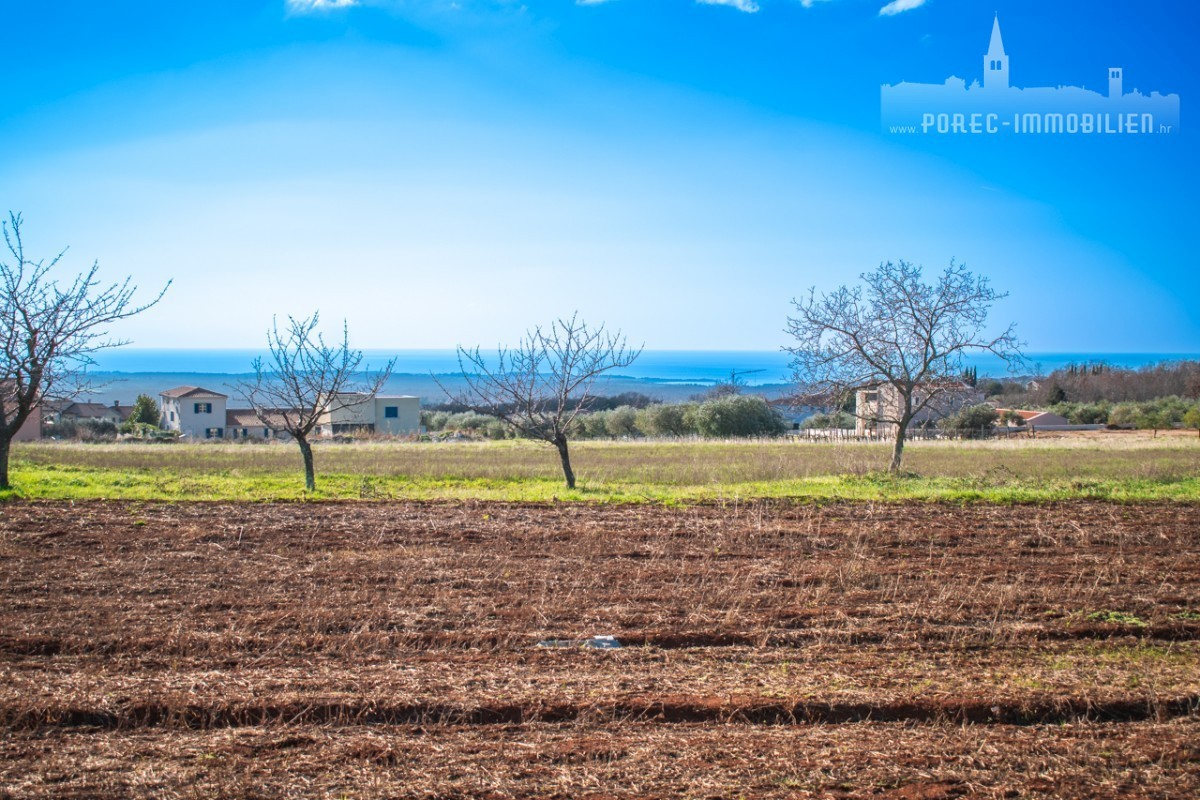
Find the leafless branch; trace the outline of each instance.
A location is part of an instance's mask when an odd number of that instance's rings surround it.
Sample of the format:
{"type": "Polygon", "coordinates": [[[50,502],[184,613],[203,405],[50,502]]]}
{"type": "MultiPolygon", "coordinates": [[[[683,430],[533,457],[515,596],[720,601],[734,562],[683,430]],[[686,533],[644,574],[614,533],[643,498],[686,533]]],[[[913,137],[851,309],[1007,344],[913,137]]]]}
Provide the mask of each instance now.
{"type": "Polygon", "coordinates": [[[498,348],[495,360],[490,362],[478,348],[458,348],[459,366],[466,384],[465,390],[446,394],[453,400],[476,411],[496,416],[512,427],[520,437],[551,443],[558,448],[568,486],[573,487],[576,481],[569,462],[568,441],[578,415],[588,409],[594,399],[597,381],[606,372],[631,365],[641,352],[641,347],[631,348],[620,332],[608,332],[603,325],[591,328],[576,313],[568,318],[560,318],[547,327],[535,327],[513,348],[498,348]]]}
{"type": "Polygon", "coordinates": [[[310,490],[315,488],[315,477],[308,439],[325,414],[348,406],[347,395],[354,395],[354,405],[377,395],[389,377],[396,360],[389,360],[380,370],[372,372],[361,371],[363,353],[349,347],[347,324],[343,322],[341,342],[329,345],[318,330],[319,314],[315,313],[305,319],[288,316],[281,330],[277,317],[267,334],[268,356],[254,359],[254,380],[237,383],[233,389],[253,410],[257,418],[268,428],[285,431],[298,443],[305,461],[306,484],[310,490]]]}
{"type": "Polygon", "coordinates": [[[0,260],[0,487],[6,487],[9,443],[44,398],[70,399],[93,389],[86,372],[97,352],[125,344],[124,340],[109,338],[108,325],[138,314],[157,304],[170,286],[170,280],[148,303],[134,303],[137,287],[128,279],[107,285],[100,280],[98,263],[67,281],[59,281],[54,274],[66,250],[48,260],[33,260],[26,255],[22,234],[23,217],[12,212],[2,226],[5,244],[11,260],[0,260]]]}
{"type": "Polygon", "coordinates": [[[984,333],[990,306],[1007,296],[992,289],[986,277],[977,276],[952,261],[933,284],[924,283],[922,266],[901,261],[883,263],[877,270],[860,276],[863,286],[841,287],[819,297],[814,290],[793,303],[798,315],[789,318],[786,331],[796,343],[783,349],[793,355],[794,376],[803,394],[847,400],[861,389],[878,389],[899,398],[895,404],[880,403],[869,412],[856,408],[856,416],[894,424],[898,430],[892,468],[898,470],[906,428],[916,415],[945,401],[948,395],[962,389],[956,380],[969,353],[991,352],[1015,369],[1024,362],[1012,324],[996,336],[984,333]]]}

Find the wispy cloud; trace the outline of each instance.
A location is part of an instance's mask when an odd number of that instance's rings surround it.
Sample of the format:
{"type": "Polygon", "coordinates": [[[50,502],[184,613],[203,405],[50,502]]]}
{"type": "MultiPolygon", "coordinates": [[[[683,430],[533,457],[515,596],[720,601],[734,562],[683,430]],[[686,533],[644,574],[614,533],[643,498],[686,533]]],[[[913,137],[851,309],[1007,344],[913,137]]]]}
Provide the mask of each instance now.
{"type": "Polygon", "coordinates": [[[892,16],[921,7],[925,4],[926,0],[892,0],[880,9],[880,16],[892,16]]]}
{"type": "Polygon", "coordinates": [[[614,1],[612,0],[575,0],[576,5],[598,5],[614,1]]]}
{"type": "Polygon", "coordinates": [[[760,9],[759,5],[753,0],[696,0],[698,4],[728,6],[746,13],[757,13],[760,9]]]}
{"type": "Polygon", "coordinates": [[[298,14],[320,12],[341,8],[351,7],[359,4],[359,0],[286,0],[289,12],[298,14]]]}

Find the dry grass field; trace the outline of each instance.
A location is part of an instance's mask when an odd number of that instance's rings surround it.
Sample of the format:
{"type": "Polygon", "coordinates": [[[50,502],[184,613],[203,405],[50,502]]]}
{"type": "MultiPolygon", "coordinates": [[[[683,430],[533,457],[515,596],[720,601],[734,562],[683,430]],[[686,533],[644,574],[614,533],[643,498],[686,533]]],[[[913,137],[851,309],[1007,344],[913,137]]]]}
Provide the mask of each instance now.
{"type": "Polygon", "coordinates": [[[457,503],[8,503],[0,511],[0,797],[849,797],[940,798],[962,797],[1185,798],[1200,792],[1200,506],[1079,502],[1039,505],[717,503],[697,506],[457,503]],[[626,646],[615,650],[538,647],[539,640],[613,634],[626,646]]]}
{"type": "MultiPolygon", "coordinates": [[[[687,440],[581,441],[572,443],[572,454],[582,478],[593,481],[680,485],[773,481],[843,474],[860,475],[885,468],[892,452],[889,443],[824,443],[734,439],[722,441],[687,440]]],[[[1042,434],[1042,438],[980,441],[912,441],[907,447],[905,469],[930,477],[957,477],[982,473],[1001,465],[1016,477],[1036,479],[1084,478],[1113,479],[1193,477],[1200,469],[1200,438],[1185,430],[1153,437],[1147,432],[1105,432],[1100,433],[1042,434]]],[[[560,479],[556,452],[544,444],[529,442],[412,443],[383,441],[348,444],[318,443],[315,453],[321,471],[328,474],[507,480],[560,479]]],[[[239,471],[249,475],[294,474],[299,470],[299,452],[293,444],[278,442],[264,445],[219,443],[158,445],[42,443],[21,445],[15,453],[22,463],[132,472],[139,470],[200,473],[239,471]]]]}
{"type": "MultiPolygon", "coordinates": [[[[753,497],[822,497],[860,499],[925,499],[1018,502],[1079,498],[1126,500],[1200,500],[1200,438],[1182,431],[1152,437],[1148,432],[1105,432],[1100,435],[1073,434],[995,441],[920,441],[909,444],[904,462],[907,475],[898,480],[878,480],[891,455],[889,444],[825,443],[778,441],[583,441],[572,444],[572,459],[580,480],[578,491],[565,492],[556,454],[550,446],[530,442],[394,442],[322,443],[315,449],[320,499],[421,499],[549,501],[555,499],[629,502],[718,500],[753,497]]],[[[19,445],[14,451],[14,481],[20,496],[29,499],[249,500],[305,498],[298,449],[292,444],[78,444],[49,442],[19,445]]]]}

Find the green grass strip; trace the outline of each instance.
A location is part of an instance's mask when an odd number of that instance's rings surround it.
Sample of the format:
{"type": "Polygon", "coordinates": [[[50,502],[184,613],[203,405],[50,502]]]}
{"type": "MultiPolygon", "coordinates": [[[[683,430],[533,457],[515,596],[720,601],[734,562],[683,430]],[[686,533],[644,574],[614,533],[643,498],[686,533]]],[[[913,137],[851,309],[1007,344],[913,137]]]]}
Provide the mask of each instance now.
{"type": "Polygon", "coordinates": [[[236,470],[213,472],[185,472],[156,469],[124,469],[22,464],[13,471],[14,490],[0,493],[0,499],[51,500],[260,501],[343,500],[477,500],[544,503],[551,502],[685,504],[699,502],[779,498],[812,500],[981,502],[1003,504],[1087,499],[1123,502],[1167,501],[1200,502],[1200,478],[1163,479],[1037,480],[981,476],[929,477],[908,474],[896,477],[883,474],[814,476],[806,478],[683,485],[613,481],[583,480],[575,490],[567,490],[560,480],[540,477],[477,478],[449,476],[329,474],[318,476],[318,490],[306,493],[300,473],[249,474],[236,470]]]}

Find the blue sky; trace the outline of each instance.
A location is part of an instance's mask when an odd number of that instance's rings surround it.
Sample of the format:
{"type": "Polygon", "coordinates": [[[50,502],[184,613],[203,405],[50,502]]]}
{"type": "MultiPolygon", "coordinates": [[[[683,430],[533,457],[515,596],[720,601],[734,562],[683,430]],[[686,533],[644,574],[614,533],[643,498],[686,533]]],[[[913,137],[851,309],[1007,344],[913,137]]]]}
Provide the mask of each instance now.
{"type": "Polygon", "coordinates": [[[677,0],[611,0],[602,3],[397,0],[290,3],[286,0],[0,2],[3,6],[5,99],[0,106],[0,208],[23,212],[27,246],[46,255],[70,244],[67,264],[80,269],[96,258],[107,276],[131,275],[147,289],[175,279],[163,304],[118,331],[146,347],[254,347],[277,312],[348,320],[355,344],[368,348],[434,348],[512,341],[526,326],[577,310],[657,349],[777,349],[793,296],[843,283],[888,259],[908,259],[938,270],[955,257],[1010,292],[994,319],[1016,322],[1031,351],[1200,352],[1195,187],[1200,184],[1200,151],[1189,123],[1200,71],[1196,4],[1019,0],[737,0],[708,4],[677,0]],[[880,129],[879,85],[977,78],[997,11],[1016,86],[1104,85],[1108,66],[1124,66],[1126,87],[1180,95],[1182,131],[1165,137],[900,138],[880,129]]]}

